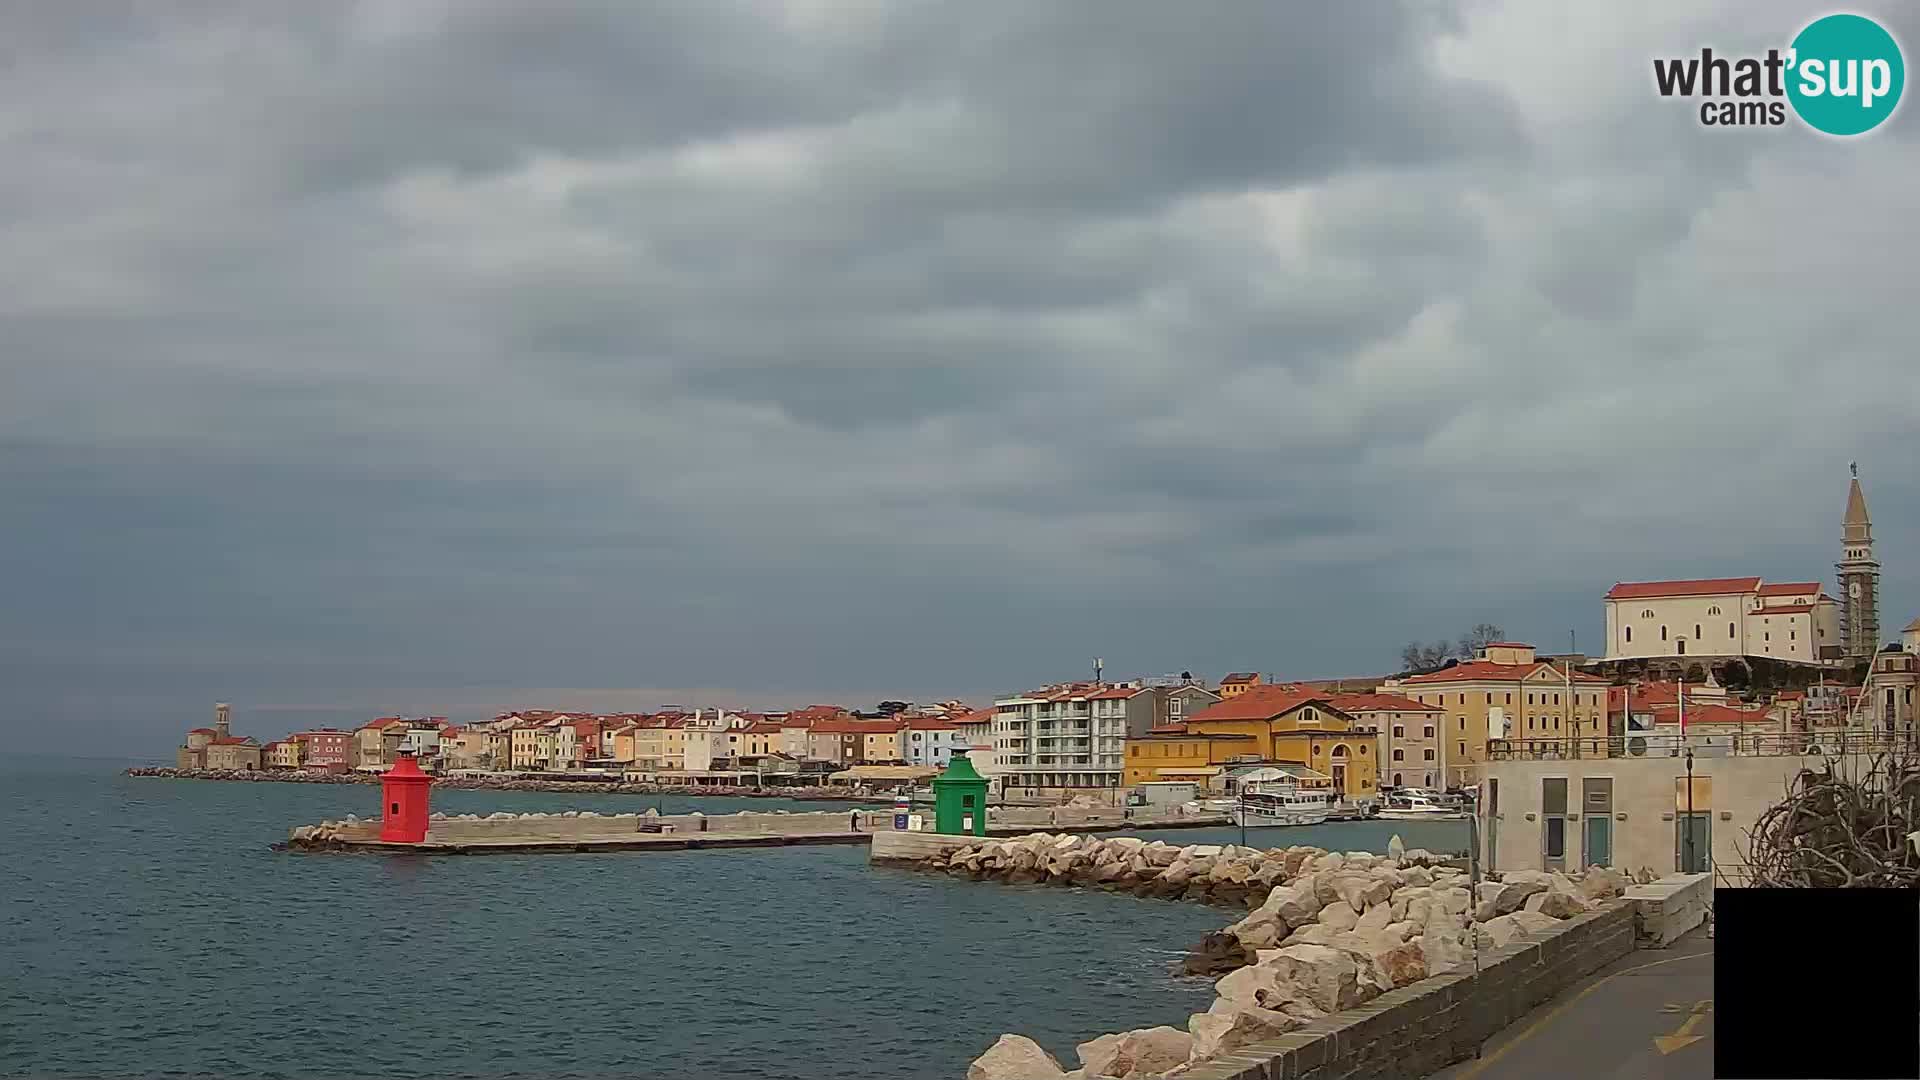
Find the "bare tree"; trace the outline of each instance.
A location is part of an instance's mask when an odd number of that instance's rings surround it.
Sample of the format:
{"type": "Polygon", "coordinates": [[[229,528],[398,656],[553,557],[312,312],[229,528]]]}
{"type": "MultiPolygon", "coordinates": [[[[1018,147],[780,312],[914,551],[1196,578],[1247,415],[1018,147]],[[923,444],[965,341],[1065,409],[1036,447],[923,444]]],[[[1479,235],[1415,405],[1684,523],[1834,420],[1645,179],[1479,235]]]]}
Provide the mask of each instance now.
{"type": "Polygon", "coordinates": [[[1413,673],[1423,673],[1439,670],[1452,656],[1452,647],[1442,640],[1423,645],[1417,641],[1408,643],[1402,650],[1401,659],[1404,670],[1413,673]]]}
{"type": "Polygon", "coordinates": [[[1487,645],[1503,640],[1505,635],[1503,629],[1496,624],[1481,623],[1474,626],[1460,637],[1457,648],[1457,655],[1462,661],[1473,660],[1487,645]]]}
{"type": "Polygon", "coordinates": [[[1762,813],[1747,837],[1748,886],[1773,888],[1920,887],[1920,768],[1909,746],[1898,746],[1860,758],[1830,757],[1821,770],[1803,769],[1789,784],[1785,799],[1762,813]]]}

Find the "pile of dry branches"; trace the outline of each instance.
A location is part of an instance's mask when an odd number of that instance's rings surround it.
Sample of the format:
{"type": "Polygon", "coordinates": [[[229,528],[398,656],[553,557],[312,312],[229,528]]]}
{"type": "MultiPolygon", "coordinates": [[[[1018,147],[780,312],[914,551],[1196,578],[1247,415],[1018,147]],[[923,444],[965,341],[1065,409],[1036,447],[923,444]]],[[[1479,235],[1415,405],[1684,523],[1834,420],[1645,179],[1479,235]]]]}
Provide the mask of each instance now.
{"type": "Polygon", "coordinates": [[[1749,835],[1748,870],[1751,885],[1761,887],[1808,888],[1857,887],[1920,888],[1920,840],[1911,838],[1920,828],[1920,760],[1905,754],[1882,754],[1864,758],[1827,761],[1821,770],[1802,770],[1789,785],[1786,798],[1763,813],[1749,835]]]}

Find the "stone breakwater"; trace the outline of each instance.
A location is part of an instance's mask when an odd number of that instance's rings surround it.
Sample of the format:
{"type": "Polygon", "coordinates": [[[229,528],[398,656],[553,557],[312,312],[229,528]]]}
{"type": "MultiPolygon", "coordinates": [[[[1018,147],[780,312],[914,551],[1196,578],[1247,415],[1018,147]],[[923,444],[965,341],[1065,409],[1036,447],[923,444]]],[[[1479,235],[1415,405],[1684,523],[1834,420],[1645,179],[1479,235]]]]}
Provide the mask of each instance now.
{"type": "Polygon", "coordinates": [[[1185,962],[1190,974],[1220,974],[1214,1004],[1181,1027],[1163,1026],[1101,1036],[1078,1046],[1079,1068],[1069,1071],[1030,1038],[1005,1034],[967,1070],[968,1080],[1173,1079],[1241,1046],[1281,1035],[1432,976],[1473,967],[1475,952],[1496,950],[1622,897],[1631,879],[1619,871],[1596,868],[1577,874],[1512,871],[1474,885],[1465,872],[1424,850],[1405,851],[1396,837],[1386,856],[1303,847],[1259,849],[1229,845],[1176,846],[1126,837],[1105,839],[1037,834],[961,847],[923,860],[925,868],[979,880],[1083,886],[1250,908],[1247,916],[1204,941],[1185,962]]]}
{"type": "MultiPolygon", "coordinates": [[[[435,777],[434,786],[440,789],[531,791],[563,793],[712,796],[853,802],[872,800],[873,796],[858,796],[816,787],[772,788],[615,781],[472,777],[435,777]]],[[[242,770],[182,769],[171,767],[135,767],[124,770],[126,776],[229,781],[377,785],[381,778],[375,773],[333,773],[309,770],[242,770]]]]}

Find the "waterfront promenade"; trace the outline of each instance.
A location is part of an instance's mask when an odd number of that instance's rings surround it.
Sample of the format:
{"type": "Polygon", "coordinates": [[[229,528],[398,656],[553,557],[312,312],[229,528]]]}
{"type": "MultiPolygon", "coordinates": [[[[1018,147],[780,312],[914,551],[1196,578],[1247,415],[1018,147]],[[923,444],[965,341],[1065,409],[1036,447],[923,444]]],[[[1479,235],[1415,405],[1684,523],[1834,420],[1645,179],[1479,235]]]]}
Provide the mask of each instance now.
{"type": "Polygon", "coordinates": [[[1627,954],[1537,1008],[1488,1042],[1477,1059],[1462,1062],[1433,1075],[1433,1080],[1532,1080],[1537,1077],[1573,1076],[1643,1080],[1708,1080],[1713,1074],[1714,941],[1699,927],[1676,941],[1670,950],[1640,950],[1627,954]]]}

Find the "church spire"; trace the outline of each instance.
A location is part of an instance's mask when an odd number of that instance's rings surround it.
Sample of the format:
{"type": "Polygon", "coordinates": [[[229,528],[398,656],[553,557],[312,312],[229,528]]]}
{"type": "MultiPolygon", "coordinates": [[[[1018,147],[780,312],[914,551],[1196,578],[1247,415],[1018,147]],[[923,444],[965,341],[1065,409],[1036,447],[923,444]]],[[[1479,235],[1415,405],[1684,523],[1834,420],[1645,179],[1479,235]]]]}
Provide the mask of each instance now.
{"type": "Polygon", "coordinates": [[[1845,655],[1850,659],[1870,658],[1879,646],[1877,597],[1880,566],[1874,555],[1870,516],[1859,480],[1857,463],[1850,463],[1851,476],[1845,513],[1843,517],[1843,557],[1836,565],[1841,591],[1841,638],[1845,655]]]}

